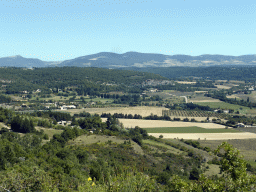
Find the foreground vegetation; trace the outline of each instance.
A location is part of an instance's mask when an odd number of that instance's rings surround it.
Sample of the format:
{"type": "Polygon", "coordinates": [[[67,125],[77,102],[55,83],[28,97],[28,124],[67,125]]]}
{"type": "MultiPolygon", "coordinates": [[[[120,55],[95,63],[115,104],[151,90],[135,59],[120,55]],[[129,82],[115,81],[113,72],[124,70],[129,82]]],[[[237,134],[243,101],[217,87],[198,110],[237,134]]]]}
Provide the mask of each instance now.
{"type": "Polygon", "coordinates": [[[250,173],[246,171],[247,163],[240,157],[239,152],[229,144],[225,142],[218,146],[212,158],[209,148],[201,148],[198,142],[184,142],[184,145],[170,141],[166,141],[149,136],[145,130],[138,127],[131,129],[125,129],[114,116],[109,116],[104,124],[98,115],[90,115],[77,119],[67,114],[55,112],[41,112],[29,114],[17,114],[10,110],[1,108],[2,122],[9,126],[13,132],[6,128],[1,128],[0,147],[0,185],[3,190],[8,191],[168,191],[172,190],[177,191],[213,191],[256,190],[255,185],[256,178],[252,168],[250,173]],[[207,170],[206,157],[215,160],[210,162],[220,165],[221,177],[207,176],[203,173],[207,170]],[[63,126],[51,124],[52,128],[63,130],[49,138],[53,132],[43,126],[49,127],[48,121],[55,119],[61,120],[71,118],[73,127],[69,126],[63,126]],[[41,128],[35,128],[35,124],[40,124],[41,128]],[[23,132],[22,136],[19,132],[23,132]]]}

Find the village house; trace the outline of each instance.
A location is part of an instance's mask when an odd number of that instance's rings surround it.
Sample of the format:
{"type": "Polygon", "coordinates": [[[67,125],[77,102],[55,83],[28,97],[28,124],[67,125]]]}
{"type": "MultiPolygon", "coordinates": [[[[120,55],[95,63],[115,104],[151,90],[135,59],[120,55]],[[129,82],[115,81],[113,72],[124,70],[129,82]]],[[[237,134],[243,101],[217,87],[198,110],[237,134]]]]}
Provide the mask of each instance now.
{"type": "Polygon", "coordinates": [[[235,126],[238,128],[244,128],[246,126],[242,123],[239,123],[235,126]]]}
{"type": "Polygon", "coordinates": [[[62,121],[57,122],[58,124],[63,126],[67,125],[71,125],[71,121],[66,121],[60,120],[62,121]]]}
{"type": "Polygon", "coordinates": [[[223,110],[223,113],[229,113],[229,110],[223,110]]]}

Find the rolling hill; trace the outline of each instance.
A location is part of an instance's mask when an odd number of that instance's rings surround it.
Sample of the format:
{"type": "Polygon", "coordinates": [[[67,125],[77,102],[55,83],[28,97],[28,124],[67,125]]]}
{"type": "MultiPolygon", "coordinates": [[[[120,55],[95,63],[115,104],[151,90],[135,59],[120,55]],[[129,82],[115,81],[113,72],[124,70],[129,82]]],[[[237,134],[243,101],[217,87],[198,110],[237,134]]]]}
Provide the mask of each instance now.
{"type": "Polygon", "coordinates": [[[149,53],[127,52],[123,54],[119,54],[108,52],[103,52],[95,54],[82,56],[69,60],[55,62],[53,61],[43,61],[39,59],[31,58],[25,58],[21,56],[17,55],[18,56],[4,57],[0,58],[0,67],[24,67],[28,68],[37,67],[53,67],[57,66],[61,67],[66,66],[87,67],[110,68],[150,68],[182,66],[198,67],[205,66],[212,66],[243,65],[256,65],[256,55],[254,54],[238,56],[212,55],[207,54],[198,56],[182,55],[173,55],[153,54],[149,53]]]}

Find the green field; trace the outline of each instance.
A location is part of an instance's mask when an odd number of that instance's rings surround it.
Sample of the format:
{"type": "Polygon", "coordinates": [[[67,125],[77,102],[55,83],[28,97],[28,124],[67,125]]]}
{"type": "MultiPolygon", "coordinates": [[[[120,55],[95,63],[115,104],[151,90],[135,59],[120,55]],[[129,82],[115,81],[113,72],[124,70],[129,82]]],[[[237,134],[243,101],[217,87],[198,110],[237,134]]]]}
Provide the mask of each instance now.
{"type": "Polygon", "coordinates": [[[199,103],[195,103],[202,106],[208,106],[212,108],[228,109],[233,109],[234,111],[238,111],[242,114],[245,114],[249,112],[251,108],[238,105],[232,104],[231,104],[224,102],[197,102],[199,103]]]}
{"type": "Polygon", "coordinates": [[[219,133],[234,132],[238,132],[237,130],[231,129],[206,129],[194,126],[195,127],[168,127],[150,128],[142,128],[145,130],[149,133],[219,133]]]}

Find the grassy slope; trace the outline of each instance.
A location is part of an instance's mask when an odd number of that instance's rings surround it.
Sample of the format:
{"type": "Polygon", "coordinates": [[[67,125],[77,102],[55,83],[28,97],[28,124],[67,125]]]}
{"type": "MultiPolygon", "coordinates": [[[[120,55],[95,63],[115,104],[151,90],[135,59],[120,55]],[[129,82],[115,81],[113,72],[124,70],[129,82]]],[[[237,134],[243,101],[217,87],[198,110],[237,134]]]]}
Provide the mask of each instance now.
{"type": "MultiPolygon", "coordinates": [[[[69,141],[69,144],[74,145],[86,145],[96,143],[105,143],[109,141],[113,142],[114,143],[120,144],[124,143],[125,140],[117,137],[115,136],[97,135],[83,135],[78,137],[73,141],[69,141]]],[[[140,153],[138,154],[143,154],[143,151],[139,145],[133,141],[131,141],[132,146],[135,152],[140,153]]]]}
{"type": "MultiPolygon", "coordinates": [[[[255,161],[256,159],[256,152],[255,154],[256,146],[256,139],[246,139],[240,140],[233,139],[235,140],[226,140],[229,144],[233,145],[233,146],[239,150],[241,155],[243,155],[246,160],[251,161],[255,161]]],[[[225,141],[225,140],[220,140],[216,141],[212,140],[201,140],[199,141],[202,146],[206,146],[211,148],[212,149],[216,149],[218,145],[225,141]]]]}
{"type": "Polygon", "coordinates": [[[49,140],[50,139],[52,138],[54,134],[60,134],[64,131],[63,130],[51,129],[40,127],[36,127],[36,129],[40,131],[41,129],[45,131],[43,132],[49,136],[49,140]]]}
{"type": "Polygon", "coordinates": [[[217,133],[234,132],[238,132],[237,130],[231,129],[207,129],[196,127],[177,127],[179,128],[171,127],[163,127],[158,128],[142,128],[144,129],[149,133],[217,133]]]}
{"type": "Polygon", "coordinates": [[[143,140],[143,143],[146,144],[147,144],[151,146],[158,146],[166,148],[168,150],[165,152],[168,152],[176,154],[182,153],[186,154],[186,152],[182,151],[180,151],[180,150],[170,146],[163,143],[157,142],[158,141],[148,140],[143,140]]]}

